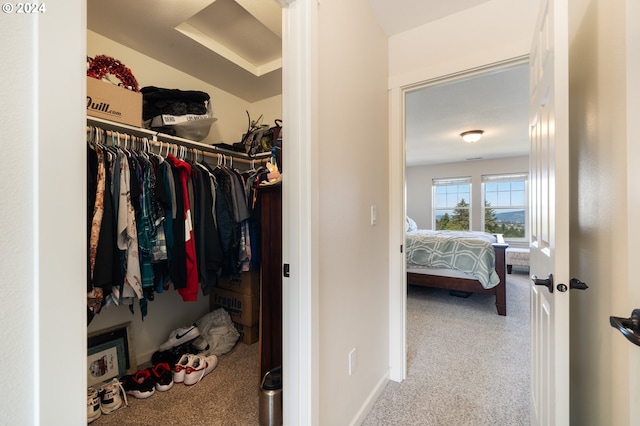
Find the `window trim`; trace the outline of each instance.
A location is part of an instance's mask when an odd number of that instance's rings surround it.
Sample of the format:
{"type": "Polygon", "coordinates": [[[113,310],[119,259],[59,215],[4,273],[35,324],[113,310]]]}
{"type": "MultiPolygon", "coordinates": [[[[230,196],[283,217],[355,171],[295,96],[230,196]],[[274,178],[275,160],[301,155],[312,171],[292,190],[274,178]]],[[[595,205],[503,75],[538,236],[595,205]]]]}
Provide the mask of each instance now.
{"type": "Polygon", "coordinates": [[[438,186],[454,185],[469,184],[469,193],[468,206],[466,208],[469,212],[469,230],[473,230],[473,193],[472,176],[462,176],[464,177],[434,178],[433,177],[431,186],[432,198],[432,229],[436,230],[437,215],[437,211],[445,209],[438,209],[436,197],[437,197],[436,190],[438,186]]]}
{"type": "MultiPolygon", "coordinates": [[[[485,230],[486,210],[485,204],[486,196],[485,184],[488,183],[513,182],[520,182],[524,181],[525,189],[524,199],[525,203],[523,207],[525,214],[524,224],[525,230],[524,237],[520,238],[516,237],[505,237],[505,241],[508,241],[516,243],[529,242],[530,238],[529,209],[529,172],[519,172],[517,173],[508,173],[481,175],[481,200],[483,207],[482,206],[481,219],[482,229],[485,230]]],[[[508,207],[491,206],[491,208],[506,208],[508,207]]]]}

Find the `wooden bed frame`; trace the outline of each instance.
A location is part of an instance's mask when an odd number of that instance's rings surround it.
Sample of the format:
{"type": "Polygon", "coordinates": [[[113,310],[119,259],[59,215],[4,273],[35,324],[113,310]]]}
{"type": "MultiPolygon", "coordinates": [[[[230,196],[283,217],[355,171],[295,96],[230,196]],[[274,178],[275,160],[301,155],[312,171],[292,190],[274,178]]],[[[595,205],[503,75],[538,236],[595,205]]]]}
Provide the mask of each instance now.
{"type": "Polygon", "coordinates": [[[407,284],[446,289],[465,292],[488,294],[493,294],[496,298],[496,307],[499,315],[506,316],[506,250],[508,247],[501,235],[496,235],[498,242],[493,244],[495,251],[495,268],[501,282],[496,286],[489,289],[485,289],[478,280],[414,273],[407,272],[407,284]]]}

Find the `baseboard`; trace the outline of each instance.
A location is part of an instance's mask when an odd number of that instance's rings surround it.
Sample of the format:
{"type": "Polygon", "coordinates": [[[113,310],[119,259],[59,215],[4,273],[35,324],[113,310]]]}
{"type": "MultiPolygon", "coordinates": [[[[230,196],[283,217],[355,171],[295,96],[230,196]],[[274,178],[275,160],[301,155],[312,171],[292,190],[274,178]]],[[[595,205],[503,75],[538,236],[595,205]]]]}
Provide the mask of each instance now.
{"type": "Polygon", "coordinates": [[[147,351],[143,353],[137,354],[136,358],[138,366],[142,366],[143,364],[150,363],[152,358],[153,353],[155,353],[155,350],[151,351],[147,351]]]}
{"type": "Polygon", "coordinates": [[[375,403],[384,390],[386,385],[390,380],[390,370],[387,370],[383,375],[378,382],[374,387],[367,398],[362,406],[354,418],[349,424],[351,426],[356,426],[362,424],[364,420],[369,413],[373,407],[375,403]]]}

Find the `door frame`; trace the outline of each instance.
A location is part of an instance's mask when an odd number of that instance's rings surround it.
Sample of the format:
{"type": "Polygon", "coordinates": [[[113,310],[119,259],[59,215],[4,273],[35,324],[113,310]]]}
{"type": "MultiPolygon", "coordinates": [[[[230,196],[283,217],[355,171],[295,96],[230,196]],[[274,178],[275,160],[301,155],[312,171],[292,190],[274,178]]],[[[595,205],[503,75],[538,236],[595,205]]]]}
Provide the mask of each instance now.
{"type": "Polygon", "coordinates": [[[289,276],[283,279],[283,424],[319,425],[318,308],[317,267],[318,263],[317,250],[313,250],[314,241],[319,241],[313,205],[314,185],[318,180],[312,162],[317,139],[317,112],[312,102],[317,85],[314,72],[317,54],[317,0],[276,0],[282,7],[282,18],[283,120],[286,124],[283,129],[283,137],[287,146],[286,155],[283,155],[283,200],[283,263],[290,265],[289,276]]]}
{"type": "Polygon", "coordinates": [[[529,62],[529,55],[525,54],[504,60],[459,70],[453,70],[447,74],[431,76],[426,76],[419,81],[389,88],[390,115],[389,153],[390,187],[389,213],[390,221],[390,240],[389,253],[390,265],[389,288],[390,303],[389,312],[390,341],[389,346],[390,372],[390,379],[399,382],[406,379],[407,375],[406,366],[407,352],[406,323],[406,296],[407,292],[406,275],[406,257],[404,251],[397,248],[404,245],[405,231],[404,227],[406,211],[406,190],[405,173],[406,165],[405,156],[406,150],[405,127],[405,97],[408,92],[421,88],[512,66],[519,65],[529,62]]]}
{"type": "MultiPolygon", "coordinates": [[[[312,249],[312,242],[317,240],[317,233],[313,227],[311,202],[312,186],[311,151],[317,136],[312,125],[317,122],[312,104],[313,92],[317,87],[313,79],[315,61],[317,0],[276,0],[283,9],[283,121],[287,124],[283,130],[287,143],[287,153],[284,159],[287,172],[283,178],[283,262],[291,264],[291,277],[283,279],[283,388],[283,424],[318,424],[318,346],[317,297],[312,297],[312,273],[317,273],[317,256],[312,249]]],[[[60,418],[61,413],[71,413],[76,419],[86,416],[85,409],[72,403],[86,397],[85,377],[86,325],[78,321],[86,309],[86,297],[79,293],[71,302],[68,294],[46,285],[50,290],[45,299],[52,303],[42,304],[35,302],[33,342],[42,350],[34,355],[35,368],[33,390],[34,419],[60,418]],[[53,299],[70,305],[62,323],[71,331],[66,334],[72,357],[65,353],[66,362],[50,355],[51,338],[59,339],[60,321],[38,321],[49,317],[53,299]],[[41,365],[68,365],[73,379],[66,388],[72,392],[57,392],[59,368],[42,368],[41,365]]],[[[67,91],[82,99],[86,90],[84,80],[84,59],[86,52],[86,0],[76,0],[47,13],[47,17],[36,22],[28,32],[35,37],[38,57],[48,59],[53,55],[59,55],[58,43],[68,47],[63,56],[69,59],[64,70],[74,69],[75,75],[65,74],[63,84],[52,80],[60,77],[50,71],[51,60],[37,61],[34,76],[44,88],[50,82],[50,87],[32,102],[33,108],[48,113],[39,115],[39,134],[59,134],[60,118],[47,112],[59,109],[59,99],[75,99],[76,96],[51,96],[52,89],[67,91]],[[62,32],[58,24],[65,18],[68,24],[62,32]]],[[[74,278],[63,282],[82,282],[83,269],[82,256],[68,256],[69,261],[39,266],[40,274],[55,269],[49,276],[67,276],[60,269],[74,272],[74,278]]],[[[73,123],[66,128],[78,128],[77,141],[82,141],[86,117],[84,103],[75,104],[76,114],[66,114],[64,119],[73,123]]],[[[56,229],[58,233],[71,229],[82,231],[72,224],[79,222],[66,212],[63,226],[45,226],[46,236],[56,229]]],[[[82,212],[85,201],[74,194],[75,200],[71,205],[82,207],[68,211],[82,212]]],[[[75,161],[73,171],[82,175],[82,161],[75,161]]],[[[77,155],[65,158],[83,157],[75,150],[76,144],[64,144],[77,155]]],[[[50,143],[43,145],[60,153],[62,148],[50,143]]],[[[38,199],[56,191],[41,191],[38,199]]],[[[44,238],[43,241],[56,242],[59,238],[44,238]]],[[[46,216],[50,222],[61,215],[46,216]]],[[[45,181],[55,186],[60,180],[45,181]]],[[[85,250],[82,243],[73,247],[85,250]]],[[[36,134],[34,143],[39,142],[36,134]]]]}

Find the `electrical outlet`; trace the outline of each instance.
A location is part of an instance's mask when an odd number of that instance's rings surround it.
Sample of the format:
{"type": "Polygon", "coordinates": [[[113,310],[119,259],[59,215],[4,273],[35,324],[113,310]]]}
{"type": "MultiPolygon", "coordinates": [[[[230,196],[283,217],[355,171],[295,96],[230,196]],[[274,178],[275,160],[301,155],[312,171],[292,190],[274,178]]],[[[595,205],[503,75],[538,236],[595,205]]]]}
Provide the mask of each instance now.
{"type": "Polygon", "coordinates": [[[355,348],[350,351],[348,356],[349,366],[349,374],[350,376],[354,374],[357,366],[357,353],[356,348],[355,348]]]}

